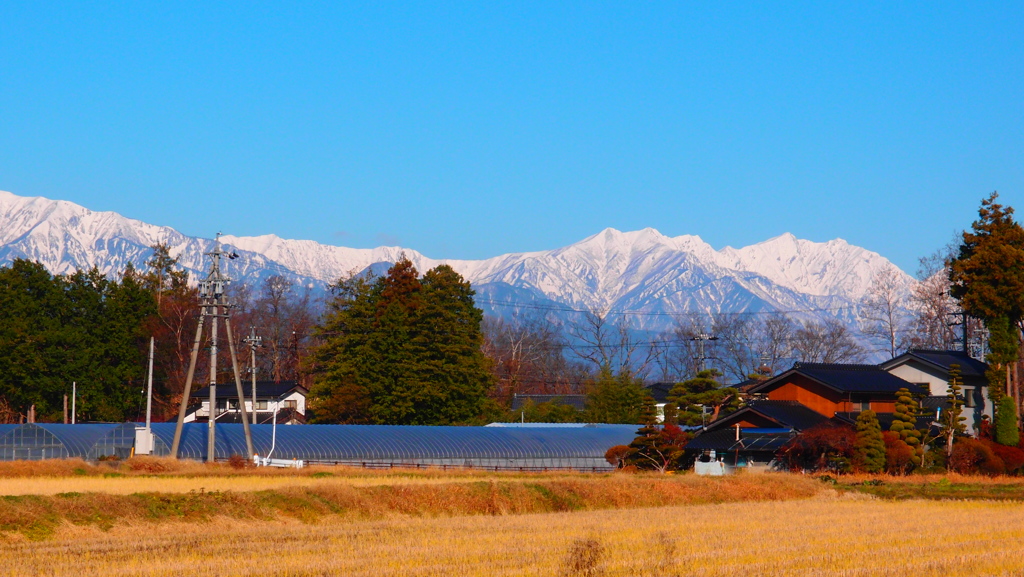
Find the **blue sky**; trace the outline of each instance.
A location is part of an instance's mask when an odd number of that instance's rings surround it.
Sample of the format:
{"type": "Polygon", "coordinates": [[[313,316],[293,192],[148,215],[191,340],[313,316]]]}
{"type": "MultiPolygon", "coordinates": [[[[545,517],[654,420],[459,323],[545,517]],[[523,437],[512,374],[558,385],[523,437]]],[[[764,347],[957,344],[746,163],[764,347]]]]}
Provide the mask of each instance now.
{"type": "Polygon", "coordinates": [[[883,254],[912,273],[918,257],[936,250],[972,221],[981,198],[998,189],[1006,204],[1024,207],[1024,3],[654,3],[300,3],[52,3],[43,1],[0,4],[0,190],[68,200],[210,238],[218,230],[242,236],[268,233],[360,248],[396,243],[438,258],[477,258],[564,246],[611,226],[626,231],[651,226],[668,235],[697,234],[716,247],[743,246],[787,232],[819,242],[839,237],[883,254]]]}

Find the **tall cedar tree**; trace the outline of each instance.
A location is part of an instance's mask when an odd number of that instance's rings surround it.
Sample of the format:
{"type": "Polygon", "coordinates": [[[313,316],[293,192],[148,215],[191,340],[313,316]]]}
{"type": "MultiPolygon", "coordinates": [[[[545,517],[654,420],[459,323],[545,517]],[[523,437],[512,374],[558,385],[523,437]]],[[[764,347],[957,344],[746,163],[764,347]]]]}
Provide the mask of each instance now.
{"type": "Polygon", "coordinates": [[[722,374],[713,368],[699,372],[694,378],[675,385],[667,398],[678,406],[678,423],[690,426],[699,426],[704,424],[705,418],[703,412],[704,408],[711,408],[711,414],[706,418],[708,423],[715,421],[723,413],[727,414],[740,407],[740,398],[738,389],[730,387],[722,387],[716,379],[722,374]]]}
{"type": "MultiPolygon", "coordinates": [[[[960,304],[966,313],[984,321],[990,332],[992,351],[987,360],[990,366],[988,375],[991,396],[998,406],[1002,406],[1001,397],[1006,391],[1002,383],[1010,381],[1010,368],[1018,361],[1020,344],[1020,325],[1024,315],[1024,229],[1013,218],[1014,209],[997,204],[998,194],[994,193],[983,201],[979,210],[979,219],[972,223],[972,230],[964,232],[958,255],[949,263],[950,293],[960,304]]],[[[1017,425],[1019,393],[1013,390],[1014,402],[1007,405],[1001,417],[997,407],[995,427],[1007,428],[1017,425]]]]}
{"type": "Polygon", "coordinates": [[[71,392],[72,380],[79,384],[76,408],[80,420],[120,421],[138,417],[142,399],[140,393],[145,365],[144,344],[148,319],[155,313],[155,303],[130,268],[120,282],[109,280],[96,270],[53,276],[39,263],[17,259],[8,267],[0,267],[0,396],[16,411],[23,413],[33,404],[39,421],[60,421],[63,417],[63,395],[71,392]]]}
{"type": "Polygon", "coordinates": [[[908,445],[913,454],[911,461],[914,466],[920,466],[923,449],[922,439],[924,434],[916,428],[918,405],[908,388],[901,388],[896,393],[896,398],[893,420],[889,430],[899,436],[900,441],[908,445]]]}
{"type": "Polygon", "coordinates": [[[879,473],[883,471],[886,465],[886,449],[879,422],[874,411],[868,410],[863,412],[857,417],[856,425],[855,462],[858,468],[869,473],[879,473]]]}
{"type": "Polygon", "coordinates": [[[310,353],[309,365],[315,367],[311,403],[314,421],[324,423],[364,423],[418,425],[444,425],[473,423],[480,418],[491,379],[483,353],[480,326],[483,314],[472,302],[474,292],[467,282],[446,264],[431,270],[421,279],[411,262],[404,258],[392,266],[385,277],[352,277],[333,286],[335,298],[331,301],[323,324],[317,331],[323,342],[310,353]]]}
{"type": "Polygon", "coordinates": [[[940,427],[939,438],[943,439],[947,468],[949,467],[949,457],[951,456],[955,439],[966,434],[965,418],[961,415],[964,404],[962,397],[962,382],[960,364],[951,364],[949,372],[948,389],[946,406],[940,415],[939,423],[940,427]]]}

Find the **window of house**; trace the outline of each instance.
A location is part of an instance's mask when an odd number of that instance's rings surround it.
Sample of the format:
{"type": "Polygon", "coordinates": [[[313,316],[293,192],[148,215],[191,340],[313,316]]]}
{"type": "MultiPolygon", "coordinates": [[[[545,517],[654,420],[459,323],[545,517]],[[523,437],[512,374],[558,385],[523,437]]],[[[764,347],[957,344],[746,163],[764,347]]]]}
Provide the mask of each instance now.
{"type": "Polygon", "coordinates": [[[869,401],[858,401],[853,403],[853,412],[861,412],[871,410],[870,403],[869,401]]]}
{"type": "Polygon", "coordinates": [[[265,400],[257,400],[256,405],[256,409],[259,410],[267,410],[268,408],[268,402],[265,400]]]}
{"type": "Polygon", "coordinates": [[[239,406],[239,404],[237,400],[230,400],[229,399],[228,406],[231,410],[238,410],[239,406]]]}
{"type": "Polygon", "coordinates": [[[296,409],[297,407],[297,401],[295,400],[288,400],[284,401],[284,408],[289,409],[296,409]]]}
{"type": "Polygon", "coordinates": [[[216,403],[216,408],[219,410],[223,410],[227,407],[225,399],[218,399],[216,403]]]}

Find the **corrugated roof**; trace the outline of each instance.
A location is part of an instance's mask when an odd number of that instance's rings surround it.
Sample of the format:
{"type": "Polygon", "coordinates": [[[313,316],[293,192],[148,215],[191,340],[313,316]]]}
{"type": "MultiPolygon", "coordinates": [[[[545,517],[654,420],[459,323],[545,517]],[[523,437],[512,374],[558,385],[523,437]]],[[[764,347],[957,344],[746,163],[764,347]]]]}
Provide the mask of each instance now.
{"type": "MultiPolygon", "coordinates": [[[[277,442],[273,457],[324,462],[368,462],[450,464],[462,465],[472,461],[483,461],[554,467],[611,467],[603,460],[607,450],[616,445],[628,445],[635,437],[638,425],[604,425],[596,427],[558,428],[347,425],[277,426],[277,442]],[[547,462],[543,465],[521,464],[547,462]]],[[[216,459],[227,459],[233,454],[244,455],[246,451],[242,425],[218,424],[216,428],[216,459]]],[[[186,424],[182,433],[181,457],[205,460],[207,424],[186,424]]],[[[252,430],[254,447],[258,454],[265,455],[270,451],[272,427],[268,425],[253,425],[252,430]]],[[[153,432],[161,440],[157,450],[166,455],[173,439],[175,423],[158,423],[153,425],[153,432]]]]}

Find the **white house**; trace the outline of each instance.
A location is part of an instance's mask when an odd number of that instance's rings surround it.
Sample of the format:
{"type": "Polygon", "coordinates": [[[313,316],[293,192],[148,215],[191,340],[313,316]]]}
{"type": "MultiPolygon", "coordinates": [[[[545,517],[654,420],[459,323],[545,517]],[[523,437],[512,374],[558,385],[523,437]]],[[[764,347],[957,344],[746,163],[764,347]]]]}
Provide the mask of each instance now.
{"type": "MultiPolygon", "coordinates": [[[[307,389],[293,381],[258,381],[256,387],[255,424],[271,424],[276,410],[278,424],[305,424],[307,389]]],[[[222,423],[240,423],[239,402],[236,386],[233,382],[217,384],[217,405],[215,413],[215,421],[222,423]]],[[[210,416],[209,395],[209,386],[196,390],[190,397],[190,408],[185,418],[185,422],[207,422],[210,416]]],[[[253,416],[252,387],[250,383],[243,383],[244,408],[249,416],[253,416]]]]}
{"type": "Polygon", "coordinates": [[[963,382],[964,407],[961,414],[966,418],[966,424],[971,433],[977,435],[982,418],[986,416],[991,419],[995,411],[988,395],[988,384],[985,375],[987,364],[971,357],[966,352],[941,350],[912,349],[909,351],[880,365],[883,370],[908,382],[926,386],[929,391],[930,399],[926,400],[926,405],[938,409],[944,408],[944,399],[948,394],[949,370],[954,363],[959,365],[963,382]]]}

